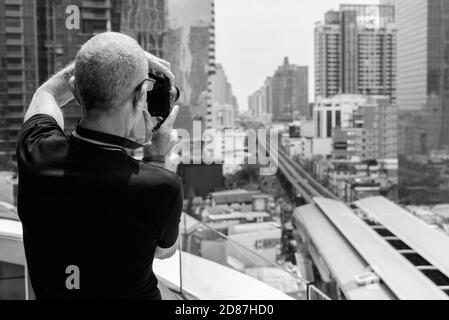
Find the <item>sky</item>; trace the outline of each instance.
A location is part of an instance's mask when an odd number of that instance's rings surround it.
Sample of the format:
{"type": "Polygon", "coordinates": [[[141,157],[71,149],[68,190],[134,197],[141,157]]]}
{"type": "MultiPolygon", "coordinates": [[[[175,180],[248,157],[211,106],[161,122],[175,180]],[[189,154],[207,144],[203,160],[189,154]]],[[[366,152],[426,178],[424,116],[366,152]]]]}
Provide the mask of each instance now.
{"type": "Polygon", "coordinates": [[[289,57],[290,63],[309,66],[309,100],[313,102],[314,96],[314,29],[315,23],[324,19],[325,12],[332,9],[338,9],[340,4],[344,3],[359,4],[377,4],[378,0],[244,0],[215,0],[216,62],[222,64],[229,81],[237,98],[241,111],[246,110],[248,96],[260,88],[266,77],[273,75],[278,66],[282,65],[284,57],[289,57]]]}

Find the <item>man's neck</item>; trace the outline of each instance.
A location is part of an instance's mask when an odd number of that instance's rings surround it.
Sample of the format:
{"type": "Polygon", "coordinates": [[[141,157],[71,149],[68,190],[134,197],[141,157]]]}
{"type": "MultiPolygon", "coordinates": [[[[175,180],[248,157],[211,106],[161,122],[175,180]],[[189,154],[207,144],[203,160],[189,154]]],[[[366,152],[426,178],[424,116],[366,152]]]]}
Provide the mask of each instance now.
{"type": "Polygon", "coordinates": [[[79,126],[88,129],[104,133],[122,137],[128,139],[129,131],[126,127],[126,122],[116,116],[114,117],[92,117],[86,114],[82,118],[79,123],[79,126]]]}

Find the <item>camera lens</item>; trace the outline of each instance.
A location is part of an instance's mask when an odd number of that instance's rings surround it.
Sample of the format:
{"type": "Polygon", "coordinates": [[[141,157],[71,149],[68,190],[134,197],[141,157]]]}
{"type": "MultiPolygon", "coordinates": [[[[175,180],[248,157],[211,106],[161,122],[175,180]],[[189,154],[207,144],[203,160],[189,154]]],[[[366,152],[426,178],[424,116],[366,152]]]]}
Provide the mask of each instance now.
{"type": "Polygon", "coordinates": [[[171,103],[173,103],[177,102],[180,96],[180,91],[178,87],[177,86],[173,86],[171,91],[170,92],[170,97],[171,103]]]}

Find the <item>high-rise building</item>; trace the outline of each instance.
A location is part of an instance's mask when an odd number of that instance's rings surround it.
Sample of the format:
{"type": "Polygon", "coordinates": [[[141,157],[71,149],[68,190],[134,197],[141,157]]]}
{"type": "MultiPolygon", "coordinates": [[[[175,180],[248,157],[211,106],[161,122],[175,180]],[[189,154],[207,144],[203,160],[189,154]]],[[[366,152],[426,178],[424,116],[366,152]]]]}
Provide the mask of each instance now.
{"type": "Polygon", "coordinates": [[[267,77],[262,87],[256,91],[248,97],[248,108],[252,116],[255,117],[264,122],[271,122],[272,118],[273,108],[273,77],[267,77]]]}
{"type": "MultiPolygon", "coordinates": [[[[236,99],[233,93],[232,89],[232,85],[231,85],[221,64],[216,64],[216,69],[215,74],[211,77],[212,85],[212,97],[213,101],[223,104],[229,104],[233,105],[236,103],[236,99]]],[[[237,109],[238,107],[236,104],[235,106],[237,109]]]]}
{"type": "Polygon", "coordinates": [[[159,57],[164,58],[164,37],[166,29],[166,19],[167,1],[124,0],[120,0],[116,3],[120,4],[115,11],[120,12],[120,19],[116,25],[116,30],[126,34],[136,39],[141,46],[147,51],[159,57]]]}
{"type": "Polygon", "coordinates": [[[214,105],[213,110],[215,120],[217,116],[217,111],[215,107],[220,106],[231,105],[233,108],[233,114],[236,115],[238,114],[238,106],[236,98],[233,93],[232,86],[229,82],[222,65],[217,63],[215,74],[211,77],[212,85],[212,100],[214,105]]]}
{"type": "Polygon", "coordinates": [[[1,0],[0,3],[0,168],[4,168],[14,157],[15,152],[17,135],[23,122],[24,113],[31,100],[37,85],[39,77],[38,72],[38,61],[36,53],[38,49],[38,41],[36,29],[37,22],[36,15],[36,1],[24,1],[20,0],[14,1],[1,0]]]}
{"type": "Polygon", "coordinates": [[[401,129],[404,139],[401,146],[401,154],[419,154],[424,155],[434,150],[449,148],[449,18],[449,2],[441,0],[415,0],[405,1],[397,0],[397,23],[401,31],[398,37],[398,103],[401,113],[401,129]]]}
{"type": "MultiPolygon", "coordinates": [[[[112,25],[118,29],[117,22],[113,23],[113,13],[121,8],[117,6],[118,0],[99,0],[95,1],[77,0],[46,0],[44,1],[36,1],[37,5],[37,26],[36,31],[38,39],[38,49],[37,54],[39,62],[39,84],[43,83],[52,75],[74,60],[79,48],[89,39],[96,34],[107,31],[112,31],[112,25]],[[76,5],[80,10],[80,29],[68,29],[66,25],[67,16],[66,8],[72,5],[76,5]]],[[[73,101],[63,108],[66,133],[71,133],[74,129],[81,115],[82,111],[79,105],[73,101]]]]}
{"type": "Polygon", "coordinates": [[[340,92],[340,41],[341,37],[340,32],[340,12],[331,11],[325,14],[325,23],[317,23],[315,30],[315,96],[325,98],[334,96],[340,92]]]}
{"type": "Polygon", "coordinates": [[[383,96],[370,96],[366,101],[353,112],[351,126],[346,128],[336,128],[333,136],[334,148],[333,155],[348,158],[353,156],[357,156],[362,160],[395,159],[397,162],[397,106],[390,103],[389,97],[383,96]]]}
{"type": "Polygon", "coordinates": [[[215,12],[213,0],[194,0],[188,1],[166,0],[166,21],[164,43],[164,59],[170,62],[173,71],[176,77],[176,81],[181,90],[180,104],[189,108],[181,108],[180,115],[185,121],[177,121],[176,126],[189,129],[191,122],[183,113],[191,113],[191,117],[195,120],[201,120],[205,128],[211,128],[213,121],[212,77],[215,73],[215,12]]]}
{"type": "Polygon", "coordinates": [[[436,152],[449,154],[449,2],[445,0],[396,0],[396,18],[399,31],[398,38],[398,88],[399,126],[400,180],[400,196],[403,201],[415,201],[431,203],[446,202],[449,196],[449,180],[444,172],[449,172],[449,164],[444,161],[433,161],[431,155],[436,152]]]}
{"type": "Polygon", "coordinates": [[[308,96],[308,67],[290,64],[287,56],[282,64],[275,73],[272,79],[272,108],[271,108],[274,121],[291,121],[296,117],[309,117],[308,96]]]}
{"type": "Polygon", "coordinates": [[[324,21],[316,25],[315,32],[315,97],[330,97],[339,93],[344,93],[374,95],[385,95],[390,97],[393,104],[396,99],[396,35],[397,31],[394,21],[394,6],[388,5],[341,5],[339,11],[330,11],[326,13],[324,21]]]}
{"type": "Polygon", "coordinates": [[[273,112],[273,77],[267,77],[264,83],[262,94],[263,99],[264,103],[263,109],[266,114],[270,114],[270,116],[273,112]]]}
{"type": "Polygon", "coordinates": [[[258,118],[259,118],[265,114],[266,114],[265,110],[264,109],[264,104],[262,92],[263,92],[263,86],[262,88],[256,91],[251,95],[248,98],[248,109],[253,117],[258,118]]]}
{"type": "Polygon", "coordinates": [[[256,117],[267,117],[271,118],[275,121],[291,121],[297,118],[306,117],[310,117],[310,111],[308,99],[308,66],[299,66],[289,63],[289,59],[285,56],[283,65],[279,66],[272,77],[267,77],[261,88],[248,98],[248,107],[256,117]]]}

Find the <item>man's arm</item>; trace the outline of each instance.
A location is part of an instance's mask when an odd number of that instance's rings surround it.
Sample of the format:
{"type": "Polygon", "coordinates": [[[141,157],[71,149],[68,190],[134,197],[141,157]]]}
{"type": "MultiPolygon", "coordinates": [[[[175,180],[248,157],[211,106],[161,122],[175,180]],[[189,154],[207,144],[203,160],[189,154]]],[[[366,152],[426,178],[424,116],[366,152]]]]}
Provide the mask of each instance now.
{"type": "Polygon", "coordinates": [[[46,114],[54,118],[60,127],[64,130],[64,120],[61,108],[74,98],[68,81],[74,76],[75,67],[74,63],[72,63],[53,76],[40,87],[36,91],[25,116],[25,122],[36,114],[46,114]]]}
{"type": "Polygon", "coordinates": [[[174,106],[170,114],[161,126],[157,132],[153,134],[153,126],[151,116],[147,110],[143,111],[146,130],[146,135],[144,143],[148,143],[143,149],[143,161],[159,167],[164,168],[170,171],[175,172],[180,161],[173,152],[180,142],[178,136],[177,131],[172,128],[179,112],[179,106],[174,106]]]}
{"type": "Polygon", "coordinates": [[[167,259],[171,257],[175,254],[178,247],[179,226],[183,207],[183,195],[182,186],[179,181],[178,193],[170,213],[165,228],[162,233],[155,252],[155,259],[167,259]]]}

